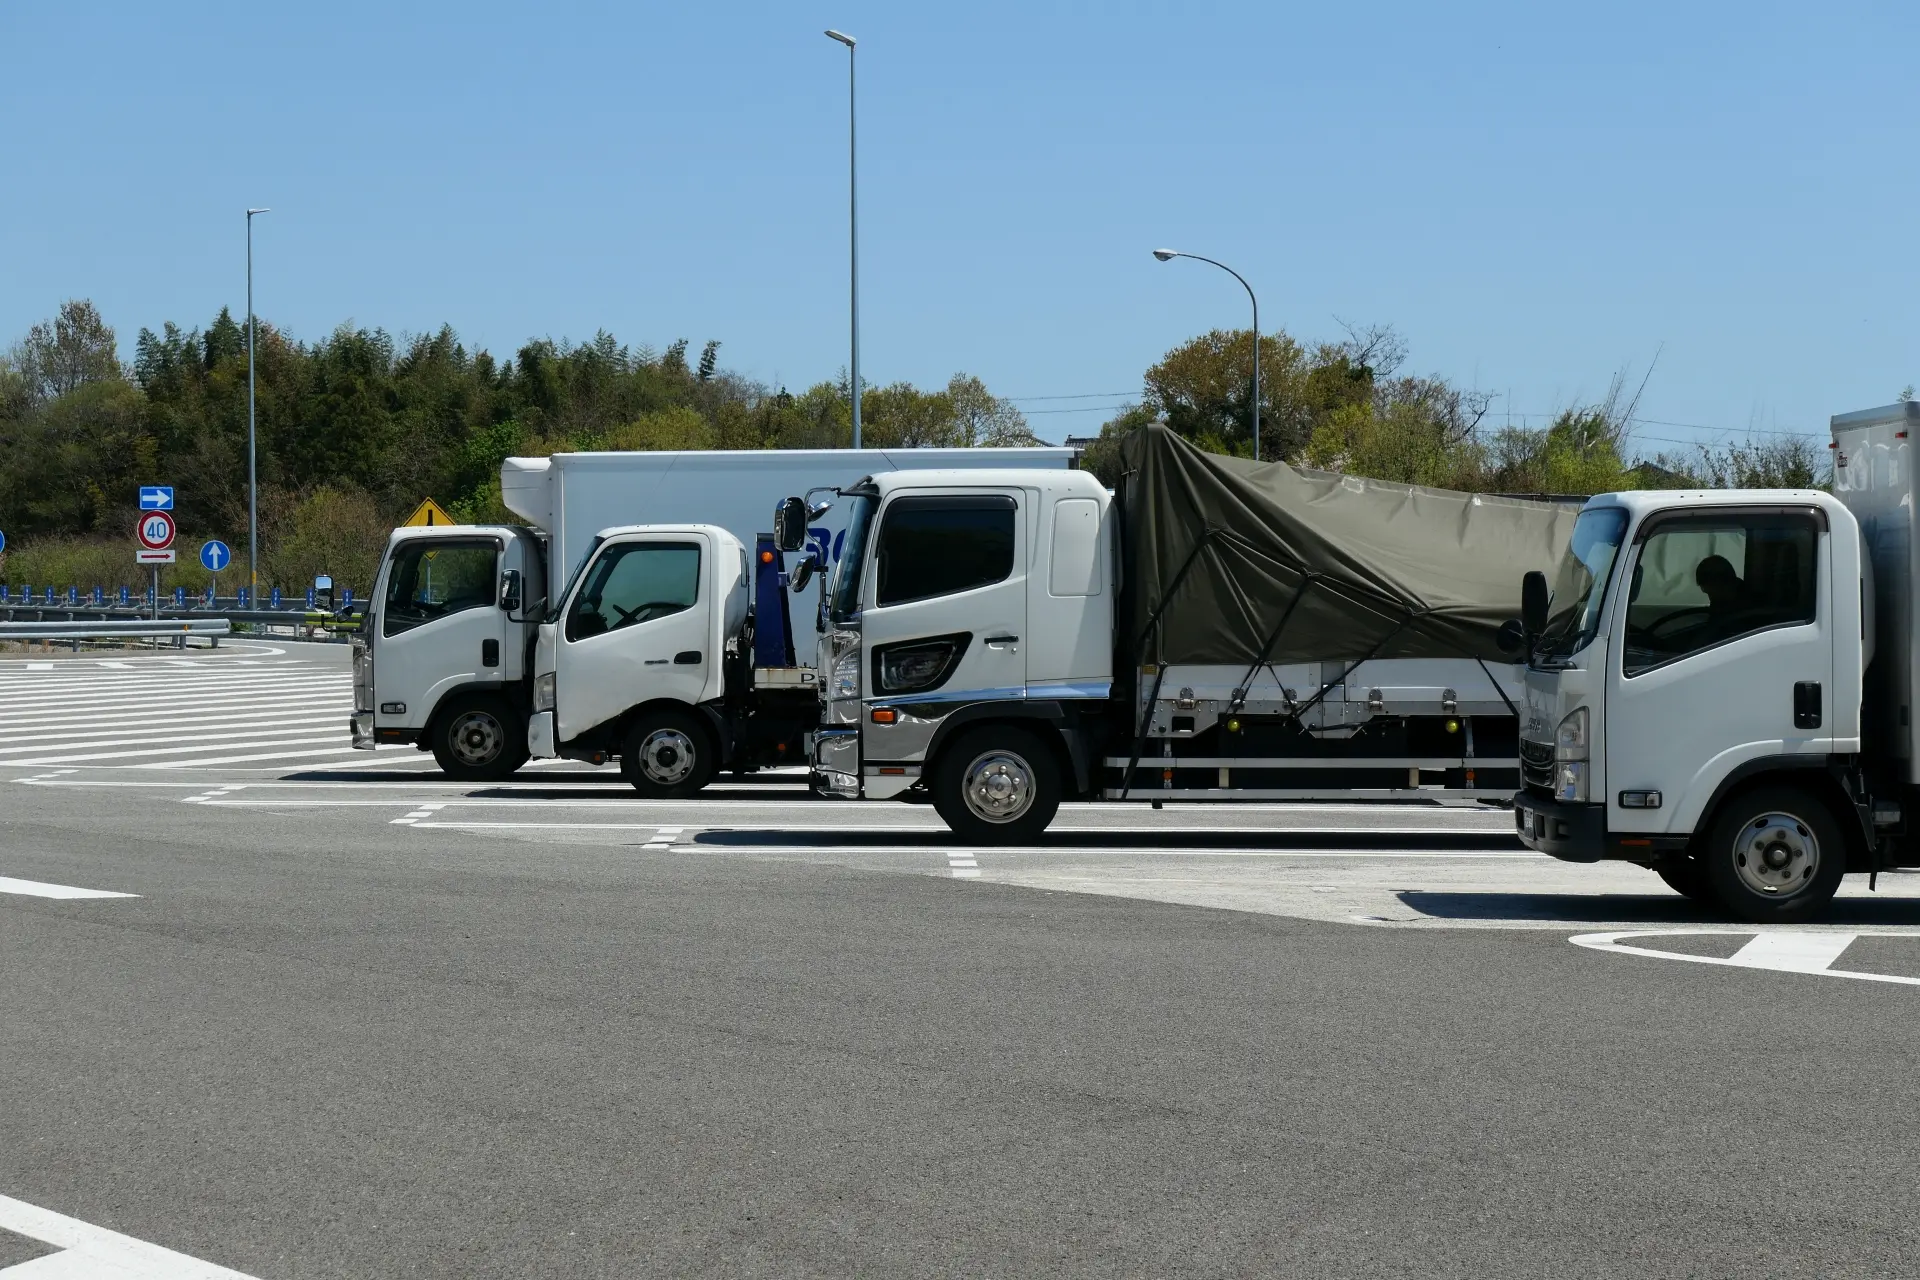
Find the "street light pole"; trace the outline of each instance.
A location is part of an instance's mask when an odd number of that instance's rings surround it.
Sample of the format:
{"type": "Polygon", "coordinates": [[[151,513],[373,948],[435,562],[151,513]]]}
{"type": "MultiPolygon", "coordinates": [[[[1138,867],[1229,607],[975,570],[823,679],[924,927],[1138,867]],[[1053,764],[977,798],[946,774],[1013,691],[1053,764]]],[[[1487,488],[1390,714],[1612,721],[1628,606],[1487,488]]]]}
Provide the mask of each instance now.
{"type": "Polygon", "coordinates": [[[253,303],[252,218],[271,210],[267,208],[248,208],[246,212],[247,249],[248,379],[249,546],[249,607],[257,607],[258,590],[257,581],[258,525],[257,512],[257,460],[255,414],[255,364],[256,326],[253,303]]]}
{"type": "Polygon", "coordinates": [[[1189,258],[1213,265],[1227,272],[1243,285],[1252,303],[1253,319],[1252,430],[1254,459],[1260,461],[1260,335],[1257,298],[1248,282],[1234,270],[1222,263],[1199,255],[1164,249],[1155,249],[1152,255],[1162,263],[1177,257],[1189,258]]]}
{"type": "Polygon", "coordinates": [[[850,186],[849,209],[850,245],[852,448],[859,449],[862,444],[861,415],[862,387],[859,364],[860,347],[858,305],[857,170],[857,144],[855,106],[855,38],[829,28],[825,33],[828,37],[845,45],[849,52],[849,172],[850,186]]]}

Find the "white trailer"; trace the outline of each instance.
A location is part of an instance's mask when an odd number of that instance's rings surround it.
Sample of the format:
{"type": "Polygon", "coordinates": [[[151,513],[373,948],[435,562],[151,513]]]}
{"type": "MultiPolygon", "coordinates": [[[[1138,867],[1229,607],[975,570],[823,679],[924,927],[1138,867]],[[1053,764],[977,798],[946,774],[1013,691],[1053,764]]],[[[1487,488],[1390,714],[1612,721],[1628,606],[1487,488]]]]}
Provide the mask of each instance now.
{"type": "MultiPolygon", "coordinates": [[[[382,559],[356,646],[352,742],[358,748],[401,742],[431,751],[448,775],[473,780],[508,776],[526,760],[536,627],[561,605],[570,570],[582,569],[602,530],[639,524],[701,524],[720,528],[755,555],[751,578],[777,584],[780,566],[770,552],[769,517],[778,499],[790,492],[831,488],[865,472],[965,466],[1065,469],[1075,464],[1077,450],[1050,448],[706,451],[559,454],[539,459],[510,458],[502,465],[502,499],[527,525],[453,525],[395,530],[382,559]]],[[[757,652],[746,655],[763,668],[795,663],[783,609],[769,610],[755,632],[757,652]]],[[[832,562],[842,542],[843,512],[830,507],[808,528],[807,543],[823,562],[832,562]]],[[[629,707],[625,689],[602,689],[596,695],[612,706],[629,707]]],[[[778,592],[761,591],[770,606],[778,592]]]]}
{"type": "Polygon", "coordinates": [[[1616,493],[1594,497],[1580,515],[1571,546],[1553,581],[1529,574],[1524,622],[1528,659],[1522,753],[1526,781],[1514,808],[1520,837],[1531,847],[1567,861],[1624,860],[1648,866],[1677,891],[1758,922],[1803,920],[1822,913],[1848,871],[1869,873],[1920,861],[1910,826],[1917,779],[1913,697],[1920,660],[1913,623],[1916,537],[1912,434],[1920,425],[1920,404],[1904,403],[1833,417],[1834,489],[1616,493]]]}

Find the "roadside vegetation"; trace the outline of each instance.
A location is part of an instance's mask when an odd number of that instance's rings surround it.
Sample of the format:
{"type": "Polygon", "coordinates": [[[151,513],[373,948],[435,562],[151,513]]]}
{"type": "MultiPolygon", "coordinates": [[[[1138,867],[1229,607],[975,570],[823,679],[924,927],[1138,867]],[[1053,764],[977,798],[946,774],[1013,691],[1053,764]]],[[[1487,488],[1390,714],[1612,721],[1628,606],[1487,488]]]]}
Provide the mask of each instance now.
{"type": "MultiPolygon", "coordinates": [[[[506,519],[497,478],[502,458],[594,449],[827,448],[851,443],[850,401],[844,375],[795,392],[746,379],[720,366],[718,341],[632,347],[603,332],[586,342],[531,340],[507,358],[466,346],[451,327],[409,338],[351,325],[303,342],[262,321],[256,355],[262,582],[298,591],[323,571],[364,593],[388,530],[429,495],[460,520],[506,519]]],[[[229,595],[244,569],[247,522],[247,368],[245,328],[224,309],[205,328],[140,329],[123,364],[118,337],[90,301],[71,300],[0,355],[0,524],[0,583],[145,589],[129,547],[140,483],[174,484],[183,562],[163,572],[162,589],[202,590],[209,580],[192,555],[203,538],[224,538],[241,558],[219,585],[229,595]]],[[[1828,461],[1806,438],[1784,434],[1675,454],[1635,450],[1635,401],[1619,377],[1601,403],[1569,407],[1544,428],[1505,427],[1490,421],[1490,396],[1406,369],[1406,345],[1391,328],[1368,328],[1309,345],[1281,333],[1262,337],[1261,438],[1265,457],[1392,480],[1477,490],[1586,494],[1616,488],[1819,483],[1828,461]]],[[[1117,435],[1156,418],[1213,452],[1251,456],[1251,343],[1248,331],[1218,330],[1182,343],[1144,373],[1141,399],[1105,424],[1087,456],[1094,471],[1110,470],[1117,435]]],[[[975,377],[957,372],[944,388],[922,389],[903,382],[869,388],[863,400],[863,444],[882,447],[1040,444],[1021,412],[975,377]]]]}

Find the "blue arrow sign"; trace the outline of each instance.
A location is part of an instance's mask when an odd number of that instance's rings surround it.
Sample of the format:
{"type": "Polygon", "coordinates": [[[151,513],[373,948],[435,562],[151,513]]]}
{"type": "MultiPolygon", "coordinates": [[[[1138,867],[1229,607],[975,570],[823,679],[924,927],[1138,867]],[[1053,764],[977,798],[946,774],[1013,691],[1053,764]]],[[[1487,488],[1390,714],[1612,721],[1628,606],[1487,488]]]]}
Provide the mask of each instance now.
{"type": "MultiPolygon", "coordinates": [[[[315,588],[309,587],[306,591],[306,607],[309,609],[315,609],[317,600],[317,592],[315,588]]],[[[4,599],[4,595],[0,595],[0,599],[4,599]]]]}
{"type": "Polygon", "coordinates": [[[98,605],[102,604],[104,600],[104,591],[100,586],[96,585],[91,592],[91,600],[93,604],[98,605]]]}
{"type": "Polygon", "coordinates": [[[250,589],[246,587],[237,588],[237,597],[238,607],[243,610],[247,609],[251,606],[250,589]]]}
{"type": "Polygon", "coordinates": [[[77,604],[79,599],[79,593],[77,587],[70,585],[67,589],[67,603],[70,605],[77,604]]]}
{"type": "Polygon", "coordinates": [[[4,584],[0,584],[0,603],[7,603],[10,599],[10,589],[8,585],[4,584]]]}
{"type": "Polygon", "coordinates": [[[140,510],[145,511],[173,511],[173,486],[169,484],[142,484],[140,488],[140,510]]]}
{"type": "Polygon", "coordinates": [[[175,607],[180,608],[184,608],[186,604],[187,589],[183,586],[177,586],[174,590],[174,599],[175,607]]]}
{"type": "Polygon", "coordinates": [[[0,551],[4,551],[6,544],[6,540],[4,532],[0,532],[0,551]]]}
{"type": "Polygon", "coordinates": [[[130,588],[123,585],[118,590],[118,601],[120,605],[125,606],[130,604],[130,588]]]}
{"type": "Polygon", "coordinates": [[[209,540],[202,545],[199,554],[200,562],[208,571],[218,573],[231,562],[232,556],[230,549],[225,543],[218,540],[209,540]]]}
{"type": "Polygon", "coordinates": [[[275,610],[281,609],[282,603],[282,590],[278,587],[271,588],[270,599],[270,607],[275,610]]]}
{"type": "Polygon", "coordinates": [[[44,603],[51,605],[56,602],[56,592],[55,588],[51,586],[47,586],[44,590],[44,603]]]}

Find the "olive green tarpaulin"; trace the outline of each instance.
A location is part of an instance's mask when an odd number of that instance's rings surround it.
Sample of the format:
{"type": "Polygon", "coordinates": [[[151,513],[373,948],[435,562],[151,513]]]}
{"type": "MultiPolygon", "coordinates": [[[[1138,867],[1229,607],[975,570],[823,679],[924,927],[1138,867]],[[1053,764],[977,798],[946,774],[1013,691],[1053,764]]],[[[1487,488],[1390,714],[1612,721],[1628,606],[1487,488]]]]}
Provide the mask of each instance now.
{"type": "Polygon", "coordinates": [[[1144,662],[1235,663],[1357,660],[1369,657],[1453,657],[1511,661],[1497,646],[1498,627],[1519,615],[1521,579],[1526,570],[1552,571],[1569,540],[1577,508],[1572,504],[1470,494],[1362,479],[1204,453],[1158,424],[1135,431],[1122,441],[1123,475],[1119,492],[1128,588],[1123,606],[1135,655],[1144,662]]]}

